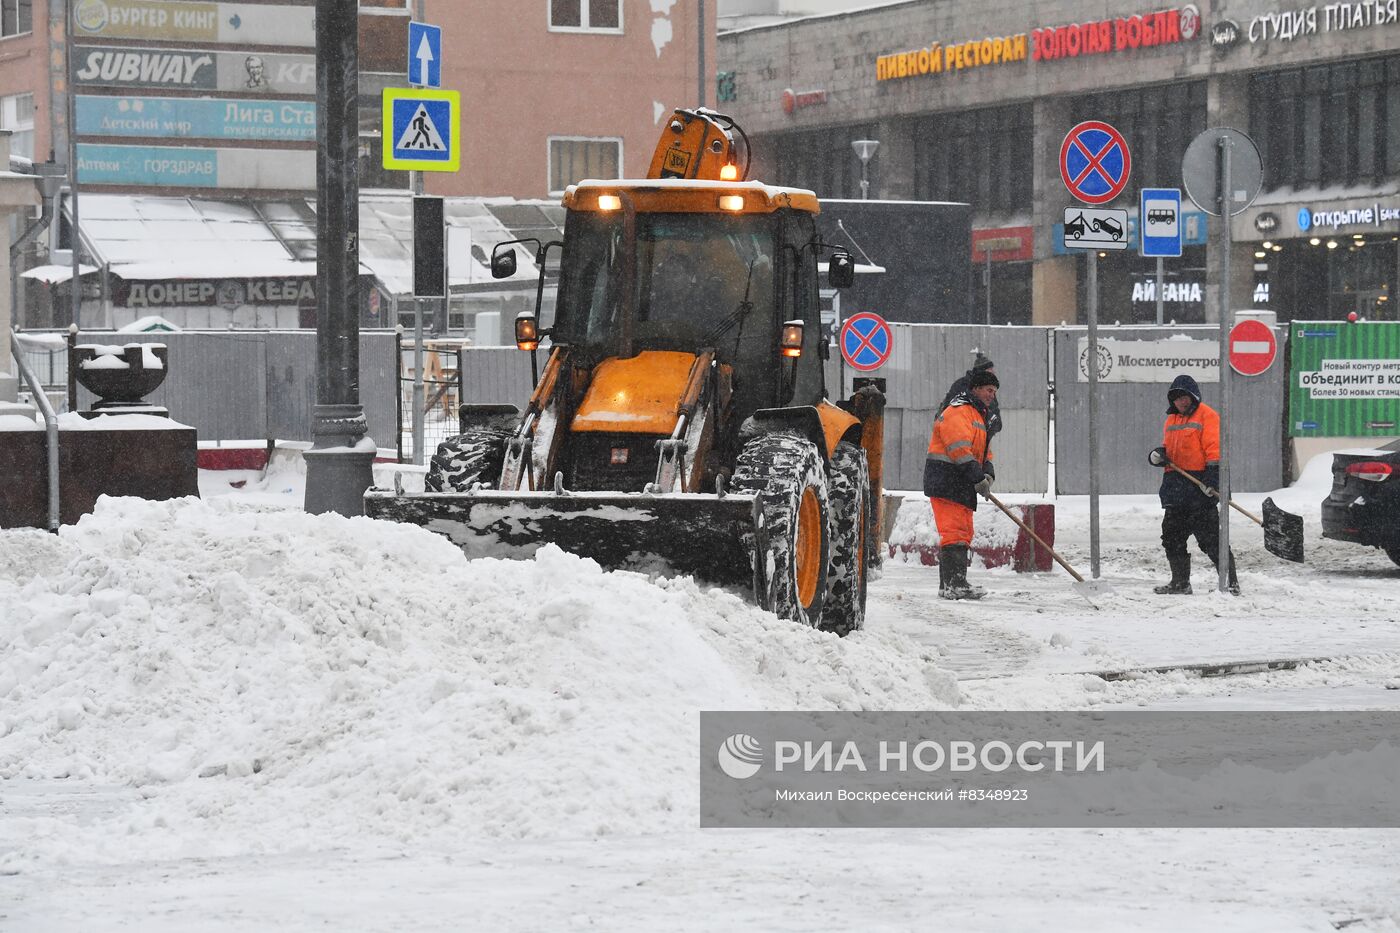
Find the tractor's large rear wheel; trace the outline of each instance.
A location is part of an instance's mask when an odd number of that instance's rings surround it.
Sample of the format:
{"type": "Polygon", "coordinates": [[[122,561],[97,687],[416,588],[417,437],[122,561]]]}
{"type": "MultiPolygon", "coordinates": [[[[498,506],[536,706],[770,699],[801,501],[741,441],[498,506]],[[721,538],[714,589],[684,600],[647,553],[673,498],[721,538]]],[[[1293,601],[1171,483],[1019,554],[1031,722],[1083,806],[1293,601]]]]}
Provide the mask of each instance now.
{"type": "Polygon", "coordinates": [[[813,627],[819,625],[827,598],[828,564],[830,555],[828,490],[823,462],[815,444],[794,432],[778,432],[759,436],[748,442],[740,453],[731,485],[738,491],[757,492],[759,499],[759,526],[756,530],[757,596],[761,605],[778,615],[813,627]]]}
{"type": "Polygon", "coordinates": [[[862,628],[865,616],[868,560],[872,527],[872,503],[867,459],[863,450],[854,443],[841,442],[830,460],[831,556],[828,578],[828,597],[820,625],[822,629],[842,636],[862,628]]]}
{"type": "Polygon", "coordinates": [[[451,437],[441,443],[431,461],[425,480],[425,489],[434,492],[466,492],[478,487],[494,488],[499,481],[508,440],[512,432],[488,428],[473,428],[462,434],[451,437]]]}

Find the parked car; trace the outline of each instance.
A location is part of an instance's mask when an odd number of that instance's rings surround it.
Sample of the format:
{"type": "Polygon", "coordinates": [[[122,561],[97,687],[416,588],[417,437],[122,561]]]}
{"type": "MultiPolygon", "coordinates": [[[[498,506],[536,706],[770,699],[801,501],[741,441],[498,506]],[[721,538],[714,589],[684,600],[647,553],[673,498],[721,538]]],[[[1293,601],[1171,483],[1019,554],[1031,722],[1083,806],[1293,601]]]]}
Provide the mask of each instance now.
{"type": "Polygon", "coordinates": [[[1400,564],[1400,449],[1350,450],[1333,454],[1333,488],[1321,506],[1323,537],[1382,548],[1395,563],[1400,564]]]}

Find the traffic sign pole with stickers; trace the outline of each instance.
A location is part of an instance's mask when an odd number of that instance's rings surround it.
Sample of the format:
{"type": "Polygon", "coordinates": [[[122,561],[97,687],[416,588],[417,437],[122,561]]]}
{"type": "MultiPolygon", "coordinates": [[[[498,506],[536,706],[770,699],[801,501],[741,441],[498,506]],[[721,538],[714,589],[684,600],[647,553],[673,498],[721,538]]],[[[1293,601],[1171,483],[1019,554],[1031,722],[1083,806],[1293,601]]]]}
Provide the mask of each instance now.
{"type": "MultiPolygon", "coordinates": [[[[1262,163],[1256,146],[1246,134],[1228,127],[1205,129],[1189,143],[1182,160],[1182,177],[1188,196],[1207,213],[1221,217],[1222,280],[1220,287],[1219,320],[1220,397],[1219,524],[1219,554],[1229,555],[1229,503],[1231,487],[1230,442],[1232,389],[1231,368],[1225,364],[1230,355],[1230,305],[1232,240],[1230,218],[1246,209],[1257,196],[1262,185],[1262,163]]],[[[1221,592],[1228,592],[1228,560],[1218,560],[1218,587],[1221,592]]]]}
{"type": "MultiPolygon", "coordinates": [[[[1130,150],[1123,134],[1103,121],[1090,120],[1079,123],[1066,134],[1060,151],[1059,166],[1062,180],[1070,194],[1078,200],[1095,207],[1111,202],[1127,187],[1131,166],[1130,150]]],[[[1074,222],[1077,230],[1082,226],[1079,239],[1090,236],[1108,237],[1101,245],[1081,245],[1088,249],[1086,314],[1088,326],[1089,360],[1089,492],[1091,576],[1095,579],[1101,576],[1099,503],[1099,455],[1097,431],[1098,410],[1097,267],[1098,250],[1102,248],[1122,248],[1127,244],[1117,245],[1110,224],[1118,222],[1113,213],[1122,213],[1120,232],[1126,227],[1126,212],[1069,209],[1065,215],[1065,246],[1070,248],[1072,214],[1079,213],[1074,222]]]]}

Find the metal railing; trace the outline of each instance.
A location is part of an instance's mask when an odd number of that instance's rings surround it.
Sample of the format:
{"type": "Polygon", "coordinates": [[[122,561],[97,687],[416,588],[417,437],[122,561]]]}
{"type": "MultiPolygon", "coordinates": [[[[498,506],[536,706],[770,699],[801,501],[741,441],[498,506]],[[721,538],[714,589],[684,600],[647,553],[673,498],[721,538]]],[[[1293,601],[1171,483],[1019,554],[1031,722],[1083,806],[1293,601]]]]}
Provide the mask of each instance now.
{"type": "MultiPolygon", "coordinates": [[[[441,442],[460,433],[458,408],[462,400],[462,375],[459,369],[459,353],[461,341],[446,341],[428,340],[424,345],[423,446],[421,462],[426,464],[441,442]]],[[[414,447],[413,424],[414,420],[413,403],[414,372],[412,362],[414,353],[411,342],[400,341],[399,394],[399,414],[398,449],[400,463],[419,463],[414,447]]]]}
{"type": "Polygon", "coordinates": [[[49,530],[56,533],[60,526],[60,492],[59,447],[57,416],[41,384],[30,367],[16,341],[11,340],[11,350],[22,379],[28,386],[44,418],[47,437],[48,521],[49,530]]]}

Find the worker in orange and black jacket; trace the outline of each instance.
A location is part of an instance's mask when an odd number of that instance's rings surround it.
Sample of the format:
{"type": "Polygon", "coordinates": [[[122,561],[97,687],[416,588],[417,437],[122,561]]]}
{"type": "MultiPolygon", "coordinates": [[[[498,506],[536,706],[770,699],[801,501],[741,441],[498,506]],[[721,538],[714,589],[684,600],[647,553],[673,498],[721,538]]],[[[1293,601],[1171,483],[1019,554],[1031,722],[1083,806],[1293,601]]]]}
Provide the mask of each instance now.
{"type": "MultiPolygon", "coordinates": [[[[1163,431],[1163,445],[1150,452],[1149,463],[1163,467],[1164,474],[1159,491],[1159,498],[1165,510],[1161,537],[1171,573],[1171,582],[1154,588],[1156,594],[1190,594],[1190,557],[1187,547],[1188,538],[1194,536],[1200,549],[1218,569],[1219,551],[1219,526],[1218,497],[1214,494],[1219,485],[1220,435],[1220,416],[1201,400],[1199,387],[1192,377],[1183,374],[1176,378],[1168,392],[1169,408],[1163,431]],[[1209,495],[1168,465],[1172,464],[1189,473],[1211,490],[1209,495]]],[[[1231,554],[1228,575],[1230,592],[1239,593],[1234,561],[1231,554]]]]}
{"type": "Polygon", "coordinates": [[[955,397],[937,416],[930,439],[924,472],[924,493],[929,496],[940,539],[940,596],[949,599],[980,599],[986,591],[969,585],[966,578],[977,494],[989,496],[995,473],[991,460],[988,425],[990,408],[995,401],[999,383],[995,375],[984,370],[970,376],[968,389],[955,397]]]}

